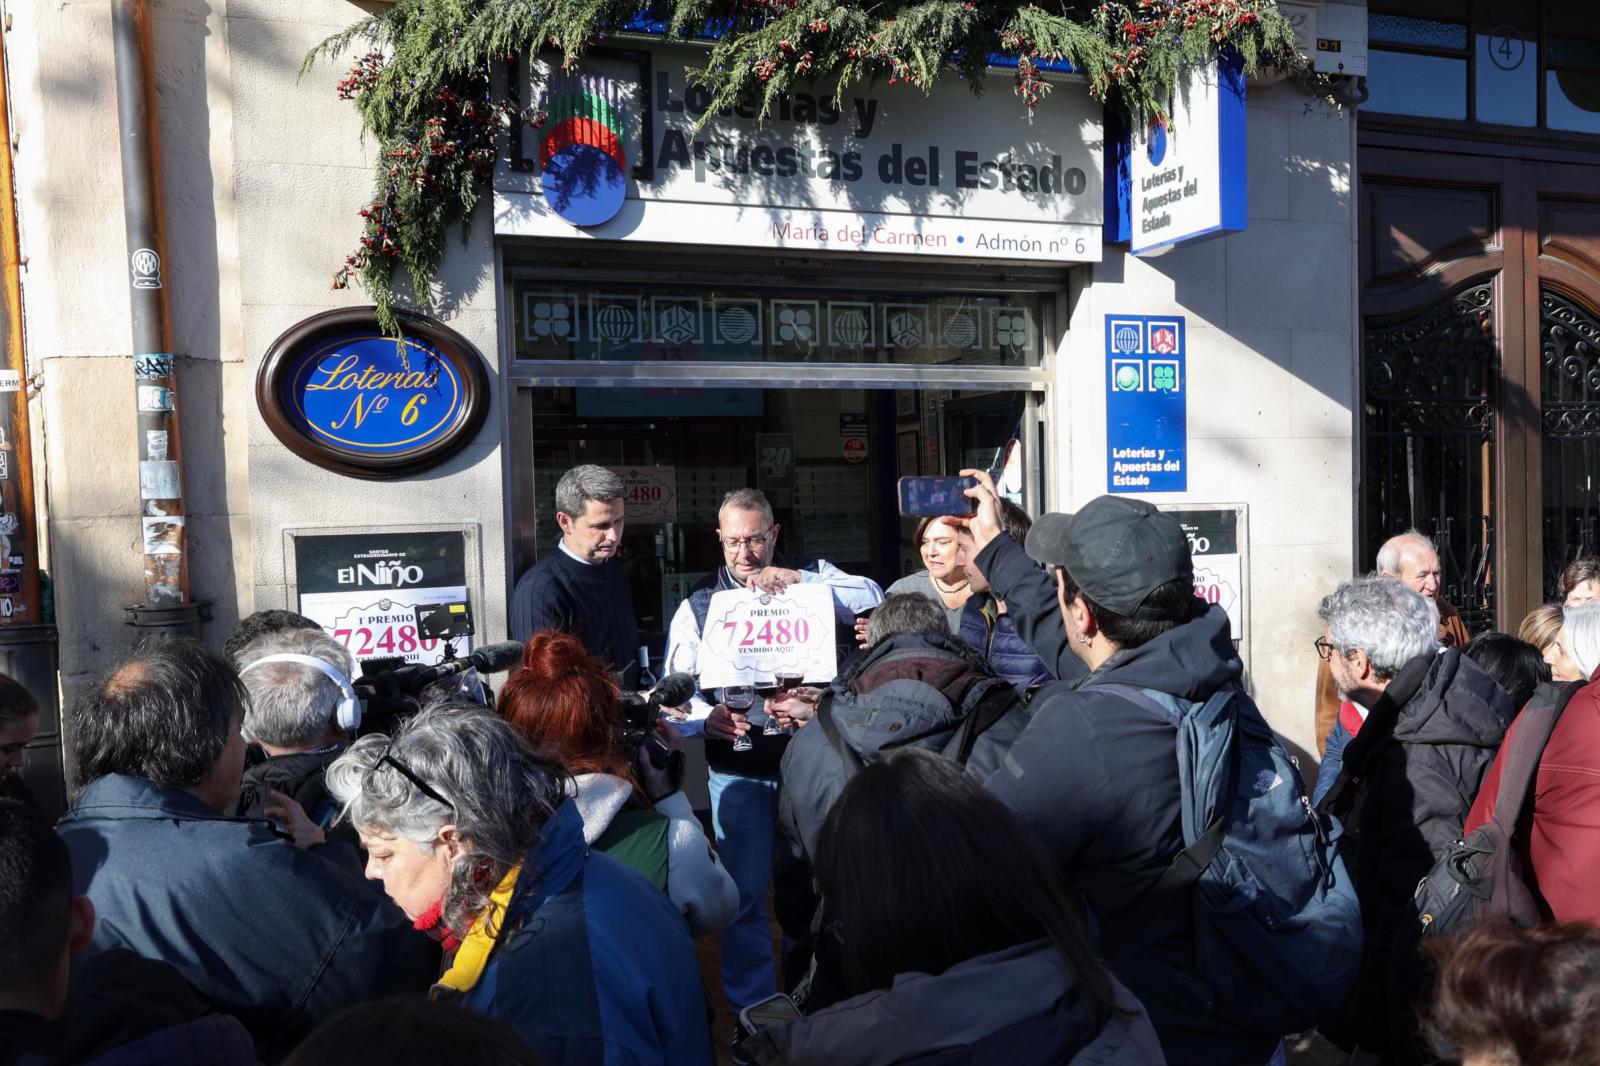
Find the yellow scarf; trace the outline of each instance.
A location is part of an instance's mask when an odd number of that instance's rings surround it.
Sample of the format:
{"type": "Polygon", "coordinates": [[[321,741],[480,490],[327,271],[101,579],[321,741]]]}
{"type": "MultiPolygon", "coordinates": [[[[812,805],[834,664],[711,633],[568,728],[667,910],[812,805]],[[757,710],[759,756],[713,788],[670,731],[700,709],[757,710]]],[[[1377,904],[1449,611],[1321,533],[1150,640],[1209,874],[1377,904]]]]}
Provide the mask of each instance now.
{"type": "Polygon", "coordinates": [[[436,985],[461,995],[472,989],[480,979],[500,933],[499,919],[509,905],[521,868],[519,864],[511,868],[491,894],[488,906],[474,923],[458,950],[448,971],[440,977],[436,985]]]}

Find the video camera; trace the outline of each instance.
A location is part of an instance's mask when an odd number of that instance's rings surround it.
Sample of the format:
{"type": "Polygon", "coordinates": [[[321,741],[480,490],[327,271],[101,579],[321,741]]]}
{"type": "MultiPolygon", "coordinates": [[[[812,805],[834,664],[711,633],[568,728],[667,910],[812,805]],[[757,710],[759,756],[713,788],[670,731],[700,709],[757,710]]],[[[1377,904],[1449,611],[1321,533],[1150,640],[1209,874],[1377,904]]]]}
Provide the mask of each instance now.
{"type": "Polygon", "coordinates": [[[668,675],[647,692],[625,691],[619,696],[619,707],[623,716],[623,742],[630,757],[649,742],[646,750],[653,766],[668,771],[674,783],[681,780],[685,758],[681,751],[672,751],[653,735],[663,706],[674,707],[687,702],[693,695],[697,686],[693,675],[686,673],[674,673],[668,675]]]}
{"type": "Polygon", "coordinates": [[[487,644],[461,659],[455,655],[454,640],[475,633],[470,608],[465,602],[419,605],[414,609],[419,640],[444,640],[443,660],[436,664],[408,663],[403,657],[373,658],[362,661],[362,674],[352,683],[365,703],[361,732],[391,732],[398,721],[420,712],[425,691],[447,679],[456,679],[451,695],[469,699],[487,706],[490,700],[478,675],[502,672],[520,663],[524,646],[514,641],[487,644]]]}

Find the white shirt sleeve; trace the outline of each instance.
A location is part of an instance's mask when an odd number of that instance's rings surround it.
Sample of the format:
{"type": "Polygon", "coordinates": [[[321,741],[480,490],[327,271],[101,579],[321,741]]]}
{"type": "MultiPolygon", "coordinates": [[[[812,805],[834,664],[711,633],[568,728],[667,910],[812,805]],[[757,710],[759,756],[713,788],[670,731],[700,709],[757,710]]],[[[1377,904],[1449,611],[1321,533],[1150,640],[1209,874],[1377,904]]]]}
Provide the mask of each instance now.
{"type": "MultiPolygon", "coordinates": [[[[685,672],[698,675],[698,650],[700,635],[690,602],[686,600],[678,606],[669,627],[665,669],[666,673],[685,672]]],[[[690,718],[673,724],[686,737],[703,735],[705,719],[712,707],[697,692],[690,700],[690,718]]]]}
{"type": "Polygon", "coordinates": [[[800,571],[802,583],[822,582],[829,587],[837,604],[852,616],[877,606],[884,598],[883,589],[868,577],[848,574],[825,560],[818,560],[818,572],[800,571]]]}
{"type": "Polygon", "coordinates": [[[732,920],[738,908],[738,889],[716,855],[686,797],[679,791],[656,803],[656,811],[669,818],[668,895],[685,915],[692,935],[697,936],[720,930],[732,920]]]}

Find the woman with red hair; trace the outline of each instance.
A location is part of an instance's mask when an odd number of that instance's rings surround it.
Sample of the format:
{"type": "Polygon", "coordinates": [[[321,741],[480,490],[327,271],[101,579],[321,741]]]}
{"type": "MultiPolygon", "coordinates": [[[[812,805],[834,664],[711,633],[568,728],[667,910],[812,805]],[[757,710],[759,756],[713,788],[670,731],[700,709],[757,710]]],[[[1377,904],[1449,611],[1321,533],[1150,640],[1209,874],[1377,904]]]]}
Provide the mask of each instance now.
{"type": "Polygon", "coordinates": [[[642,757],[631,764],[623,740],[623,721],[618,688],[601,659],[588,653],[581,640],[570,634],[547,629],[533,635],[525,645],[523,665],[505,682],[496,709],[535,750],[561,762],[574,777],[573,799],[584,821],[584,836],[589,845],[616,858],[662,889],[684,914],[694,936],[716,931],[732,919],[738,904],[737,887],[716,856],[688,802],[667,773],[642,757]]]}

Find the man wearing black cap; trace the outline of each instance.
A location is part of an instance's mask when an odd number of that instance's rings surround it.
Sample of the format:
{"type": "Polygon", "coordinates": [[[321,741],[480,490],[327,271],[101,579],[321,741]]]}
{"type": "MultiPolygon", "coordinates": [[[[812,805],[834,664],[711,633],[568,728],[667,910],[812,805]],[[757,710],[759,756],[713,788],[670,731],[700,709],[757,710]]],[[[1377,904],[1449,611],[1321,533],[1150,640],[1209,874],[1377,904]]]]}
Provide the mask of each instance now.
{"type": "MultiPolygon", "coordinates": [[[[1050,569],[1067,646],[1088,675],[1045,688],[1035,699],[1033,718],[986,785],[1039,832],[1069,877],[1079,886],[1103,929],[1128,918],[1184,847],[1175,726],[1105,686],[1132,686],[1199,703],[1242,677],[1242,666],[1231,642],[1227,613],[1193,596],[1193,568],[1187,540],[1178,522],[1143,500],[1101,495],[1073,514],[1047,513],[1035,522],[1026,539],[1026,555],[1050,569]]],[[[1209,992],[1198,976],[1192,909],[1179,906],[1143,926],[1108,960],[1113,971],[1145,1003],[1170,1063],[1262,1065],[1281,1060],[1279,1035],[1241,1031],[1208,1012],[1209,992]]],[[[968,493],[980,502],[970,526],[978,551],[974,563],[986,574],[1017,568],[1025,550],[1001,532],[996,495],[987,476],[968,470],[981,484],[968,493]]]]}

